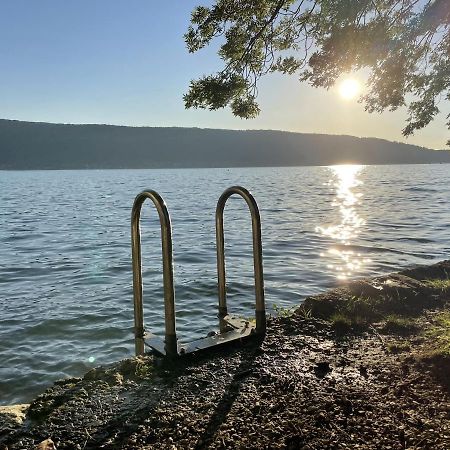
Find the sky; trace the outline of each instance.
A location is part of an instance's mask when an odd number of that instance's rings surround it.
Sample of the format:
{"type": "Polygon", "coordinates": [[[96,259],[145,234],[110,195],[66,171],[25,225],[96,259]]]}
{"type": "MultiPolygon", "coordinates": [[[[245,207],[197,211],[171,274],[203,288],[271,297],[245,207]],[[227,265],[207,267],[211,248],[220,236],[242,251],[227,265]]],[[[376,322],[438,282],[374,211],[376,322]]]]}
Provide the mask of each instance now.
{"type": "Polygon", "coordinates": [[[182,97],[187,91],[191,80],[215,71],[222,66],[213,46],[191,55],[186,51],[183,35],[189,25],[190,13],[196,5],[209,2],[198,0],[184,0],[159,2],[150,0],[82,0],[72,1],[50,0],[0,0],[0,118],[61,123],[100,123],[137,126],[167,126],[240,129],[273,129],[309,133],[346,134],[357,136],[376,137],[434,148],[444,148],[449,135],[444,118],[450,111],[449,104],[443,105],[441,114],[427,127],[406,140],[401,133],[406,116],[406,109],[380,114],[368,114],[355,99],[344,100],[336,87],[328,91],[311,87],[293,77],[273,73],[260,82],[258,99],[262,112],[257,119],[245,120],[234,117],[229,109],[215,111],[185,110],[182,97]]]}

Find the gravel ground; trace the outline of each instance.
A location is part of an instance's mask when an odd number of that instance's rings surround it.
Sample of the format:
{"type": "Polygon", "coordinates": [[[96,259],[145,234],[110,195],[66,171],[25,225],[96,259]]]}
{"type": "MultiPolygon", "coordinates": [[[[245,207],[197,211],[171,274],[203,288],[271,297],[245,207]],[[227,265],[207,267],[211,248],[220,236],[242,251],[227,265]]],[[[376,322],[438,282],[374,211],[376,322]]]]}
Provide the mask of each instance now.
{"type": "MultiPolygon", "coordinates": [[[[151,356],[126,360],[106,368],[98,368],[87,373],[83,379],[69,379],[57,383],[32,403],[24,421],[13,421],[7,413],[0,414],[0,449],[31,449],[47,438],[52,438],[58,449],[248,449],[450,449],[450,365],[437,366],[416,357],[424,339],[418,335],[407,337],[411,348],[397,353],[389,351],[389,343],[404,339],[396,335],[380,335],[375,326],[362,333],[338,334],[329,322],[295,315],[269,320],[267,334],[263,342],[250,342],[207,354],[187,356],[173,364],[154,360],[151,356]]],[[[425,323],[434,312],[427,312],[422,319],[425,323]]]]}

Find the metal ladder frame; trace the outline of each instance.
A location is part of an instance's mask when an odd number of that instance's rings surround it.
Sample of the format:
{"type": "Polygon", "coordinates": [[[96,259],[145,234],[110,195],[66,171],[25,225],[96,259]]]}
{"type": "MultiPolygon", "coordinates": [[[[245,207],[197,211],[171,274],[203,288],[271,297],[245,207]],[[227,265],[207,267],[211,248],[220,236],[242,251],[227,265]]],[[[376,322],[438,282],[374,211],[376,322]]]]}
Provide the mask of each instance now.
{"type": "Polygon", "coordinates": [[[151,336],[146,336],[144,326],[143,303],[142,269],[141,248],[140,220],[142,205],[146,199],[150,199],[156,208],[160,219],[162,248],[164,298],[165,312],[165,339],[163,348],[167,354],[172,355],[177,353],[176,321],[175,314],[175,296],[173,276],[173,267],[172,232],[170,216],[166,205],[163,199],[156,191],[148,190],[137,195],[134,202],[132,210],[132,227],[131,231],[132,243],[133,290],[134,296],[134,321],[135,343],[136,356],[145,353],[144,345],[146,337],[151,339],[151,336]]]}
{"type": "Polygon", "coordinates": [[[251,193],[245,188],[238,186],[233,186],[224,191],[218,201],[216,211],[216,234],[219,299],[219,317],[220,333],[193,341],[184,345],[178,342],[176,332],[175,301],[171,220],[167,207],[163,199],[156,191],[146,190],[137,195],[133,204],[131,220],[132,254],[133,279],[135,348],[136,355],[141,355],[145,353],[145,345],[151,347],[153,351],[160,355],[172,357],[208,348],[247,337],[254,334],[262,336],[266,333],[266,322],[263,273],[261,229],[261,223],[259,211],[256,201],[251,193]],[[249,321],[228,315],[226,299],[226,281],[223,219],[225,206],[228,198],[236,193],[245,199],[250,211],[252,220],[252,228],[256,306],[255,310],[256,326],[249,321]],[[165,337],[164,341],[144,329],[142,270],[140,220],[142,206],[146,199],[151,199],[159,215],[161,230],[163,269],[164,298],[165,308],[165,337]]]}
{"type": "Polygon", "coordinates": [[[254,265],[255,293],[255,307],[256,329],[257,333],[264,334],[266,329],[266,322],[263,269],[262,250],[261,222],[258,205],[252,194],[246,189],[240,186],[234,186],[225,190],[218,201],[216,211],[216,238],[217,260],[218,284],[220,329],[223,333],[226,329],[226,323],[225,319],[227,315],[226,286],[225,252],[224,245],[224,209],[227,201],[233,194],[237,194],[244,198],[249,208],[251,214],[252,224],[253,255],[254,265]]]}

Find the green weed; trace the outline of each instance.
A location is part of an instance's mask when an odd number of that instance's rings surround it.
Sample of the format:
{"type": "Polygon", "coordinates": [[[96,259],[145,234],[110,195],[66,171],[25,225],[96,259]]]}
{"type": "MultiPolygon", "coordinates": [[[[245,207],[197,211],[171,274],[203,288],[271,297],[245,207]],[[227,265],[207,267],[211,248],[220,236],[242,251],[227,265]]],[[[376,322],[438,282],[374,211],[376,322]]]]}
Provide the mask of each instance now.
{"type": "Polygon", "coordinates": [[[439,356],[450,357],[450,311],[447,310],[437,314],[434,323],[425,333],[431,343],[428,352],[430,356],[439,356]]]}
{"type": "Polygon", "coordinates": [[[328,319],[332,324],[333,328],[338,332],[345,332],[351,329],[362,329],[366,328],[367,324],[367,320],[363,317],[354,314],[350,315],[345,313],[335,313],[328,319]]]}
{"type": "Polygon", "coordinates": [[[274,310],[276,316],[286,318],[292,316],[293,312],[294,314],[295,307],[288,307],[290,308],[280,306],[276,304],[273,304],[273,312],[274,310]]]}
{"type": "Polygon", "coordinates": [[[411,350],[411,346],[409,342],[405,341],[406,342],[402,342],[388,343],[387,348],[388,352],[396,354],[399,353],[411,350]]]}
{"type": "Polygon", "coordinates": [[[135,375],[140,378],[147,378],[147,379],[152,377],[154,373],[154,368],[153,364],[150,363],[140,359],[137,359],[135,369],[135,375]]]}
{"type": "Polygon", "coordinates": [[[312,317],[312,312],[311,308],[307,308],[303,303],[298,309],[297,307],[296,313],[300,318],[305,319],[311,319],[312,317]]]}
{"type": "Polygon", "coordinates": [[[444,292],[445,291],[450,290],[450,279],[446,278],[448,279],[428,279],[423,281],[424,284],[430,288],[444,292]]]}
{"type": "Polygon", "coordinates": [[[418,327],[415,321],[409,317],[405,317],[392,314],[387,316],[381,330],[386,333],[406,334],[411,333],[417,331],[418,327]]]}

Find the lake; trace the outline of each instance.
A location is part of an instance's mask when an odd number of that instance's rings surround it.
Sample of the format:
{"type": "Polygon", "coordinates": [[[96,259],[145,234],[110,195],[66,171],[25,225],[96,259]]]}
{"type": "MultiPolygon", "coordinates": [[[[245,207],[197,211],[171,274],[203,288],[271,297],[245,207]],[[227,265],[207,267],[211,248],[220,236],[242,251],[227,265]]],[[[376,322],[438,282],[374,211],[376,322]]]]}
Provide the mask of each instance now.
{"type": "MultiPolygon", "coordinates": [[[[178,337],[183,341],[189,341],[217,328],[217,286],[215,242],[215,205],[222,191],[232,185],[241,185],[252,191],[261,210],[266,298],[267,308],[298,306],[307,296],[319,293],[348,279],[381,274],[416,264],[426,264],[448,258],[450,253],[450,165],[429,165],[300,167],[274,168],[48,171],[0,172],[0,404],[27,402],[58,378],[81,375],[92,367],[134,355],[130,222],[131,208],[135,195],[146,188],[158,191],[166,200],[172,219],[178,337]]],[[[225,211],[225,229],[229,311],[250,317],[254,303],[250,216],[243,199],[231,197],[225,211]]],[[[159,219],[150,201],[144,206],[142,216],[142,241],[145,319],[146,327],[160,334],[163,330],[163,299],[159,219]]]]}

